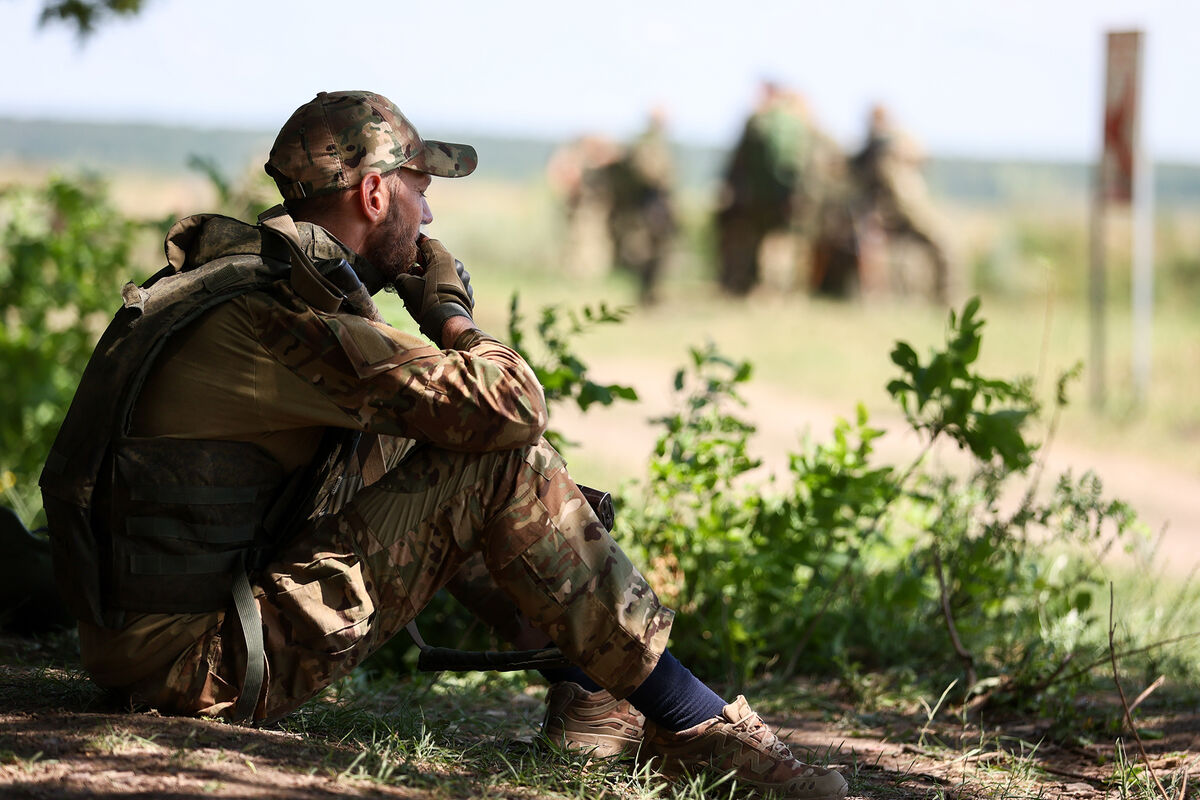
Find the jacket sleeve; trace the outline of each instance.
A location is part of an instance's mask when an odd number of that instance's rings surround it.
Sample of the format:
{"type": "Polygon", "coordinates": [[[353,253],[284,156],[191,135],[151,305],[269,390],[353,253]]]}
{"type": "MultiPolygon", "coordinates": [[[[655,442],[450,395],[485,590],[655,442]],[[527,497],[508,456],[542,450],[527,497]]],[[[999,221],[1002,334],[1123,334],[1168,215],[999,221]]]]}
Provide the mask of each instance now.
{"type": "Polygon", "coordinates": [[[454,450],[473,452],[510,449],[536,443],[546,428],[547,414],[543,391],[532,370],[514,350],[475,330],[456,341],[454,349],[440,350],[394,328],[350,314],[322,314],[295,300],[257,296],[251,300],[261,345],[280,363],[328,401],[314,403],[314,424],[335,425],[426,441],[454,450]],[[329,404],[337,409],[331,419],[329,404]]]}

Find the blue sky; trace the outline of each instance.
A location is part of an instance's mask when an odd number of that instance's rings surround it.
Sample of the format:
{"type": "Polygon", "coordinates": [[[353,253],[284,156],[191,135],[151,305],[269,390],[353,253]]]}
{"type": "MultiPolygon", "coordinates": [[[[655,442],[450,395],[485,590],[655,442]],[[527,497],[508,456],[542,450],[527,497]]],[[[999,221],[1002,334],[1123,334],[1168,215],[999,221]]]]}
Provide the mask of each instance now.
{"type": "Polygon", "coordinates": [[[140,18],[108,25],[83,47],[66,28],[37,30],[38,0],[0,0],[0,115],[154,122],[273,130],[300,104],[322,89],[368,88],[390,96],[429,137],[467,131],[560,138],[591,130],[624,136],[639,127],[651,106],[665,106],[677,139],[723,145],[734,137],[763,76],[792,85],[805,93],[819,121],[847,146],[860,142],[869,106],[883,100],[933,154],[1090,160],[1098,149],[1104,31],[1139,27],[1147,33],[1144,136],[1153,159],[1200,162],[1200,3],[1189,0],[990,0],[763,0],[759,2],[608,0],[603,4],[540,1],[411,3],[362,0],[353,3],[151,0],[140,18]]]}

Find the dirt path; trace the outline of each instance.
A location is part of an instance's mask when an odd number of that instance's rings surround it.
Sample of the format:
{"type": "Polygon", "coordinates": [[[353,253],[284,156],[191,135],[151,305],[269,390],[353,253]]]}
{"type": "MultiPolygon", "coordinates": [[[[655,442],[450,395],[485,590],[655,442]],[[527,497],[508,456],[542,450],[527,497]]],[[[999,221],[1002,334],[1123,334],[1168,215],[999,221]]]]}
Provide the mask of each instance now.
{"type": "MultiPolygon", "coordinates": [[[[1141,458],[1092,449],[1086,443],[1065,441],[1060,438],[1049,448],[1045,474],[1047,479],[1069,470],[1077,476],[1090,469],[1100,475],[1107,496],[1128,501],[1152,534],[1158,547],[1152,563],[1175,575],[1184,576],[1200,566],[1200,477],[1141,458]]],[[[601,464],[606,474],[640,476],[659,430],[648,421],[669,411],[671,368],[652,361],[621,363],[593,359],[590,365],[593,376],[619,376],[638,391],[641,402],[591,410],[585,415],[565,405],[554,410],[553,424],[581,446],[573,451],[601,464]]],[[[853,414],[853,409],[826,404],[817,399],[783,392],[760,381],[753,381],[742,391],[748,405],[744,416],[759,426],[751,447],[767,469],[785,475],[788,452],[797,449],[799,437],[807,430],[818,442],[827,440],[837,418],[853,414]]],[[[920,443],[899,417],[872,419],[871,424],[888,432],[875,444],[882,461],[905,466],[920,451],[920,443]]],[[[932,455],[952,468],[965,460],[950,447],[932,455]]]]}

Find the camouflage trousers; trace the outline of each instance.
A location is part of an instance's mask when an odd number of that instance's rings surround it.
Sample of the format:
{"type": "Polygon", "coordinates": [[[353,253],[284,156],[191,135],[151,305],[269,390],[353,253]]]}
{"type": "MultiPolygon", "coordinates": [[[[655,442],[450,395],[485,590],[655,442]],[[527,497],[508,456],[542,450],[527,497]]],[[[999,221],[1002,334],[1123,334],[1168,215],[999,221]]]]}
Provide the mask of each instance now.
{"type": "MultiPolygon", "coordinates": [[[[257,577],[255,592],[263,619],[268,676],[254,717],[273,720],[291,711],[350,670],[411,621],[437,590],[459,575],[459,588],[477,592],[498,588],[520,614],[550,638],[595,681],[623,698],[645,679],[665,649],[673,616],[603,527],[569,475],[562,457],[545,441],[525,449],[479,454],[458,453],[419,445],[379,481],[359,491],[339,512],[318,518],[257,577]],[[494,585],[469,568],[482,562],[494,585]]],[[[232,711],[247,658],[237,616],[229,612],[218,625],[198,638],[152,686],[143,682],[136,694],[165,711],[218,716],[232,711]]]]}

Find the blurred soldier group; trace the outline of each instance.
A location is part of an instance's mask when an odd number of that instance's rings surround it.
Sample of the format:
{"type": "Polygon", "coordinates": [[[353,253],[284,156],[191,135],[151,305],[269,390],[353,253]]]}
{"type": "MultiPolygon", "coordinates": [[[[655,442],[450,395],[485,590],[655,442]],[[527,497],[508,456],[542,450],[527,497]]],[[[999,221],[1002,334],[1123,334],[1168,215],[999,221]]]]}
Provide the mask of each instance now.
{"type": "Polygon", "coordinates": [[[940,219],[928,195],[926,184],[920,170],[925,157],[914,141],[896,126],[886,108],[878,105],[872,110],[866,145],[849,163],[857,189],[864,244],[859,257],[860,278],[866,287],[925,294],[935,301],[945,303],[952,299],[952,276],[940,219]],[[896,243],[913,244],[925,257],[925,274],[917,273],[904,260],[893,257],[887,245],[896,243]]]}
{"type": "Polygon", "coordinates": [[[800,94],[772,83],[765,83],[753,114],[748,119],[728,163],[718,200],[716,220],[719,261],[717,276],[720,287],[737,296],[749,292],[763,277],[764,243],[775,234],[793,234],[809,238],[818,228],[839,161],[836,145],[814,125],[805,100],[800,94]]]}
{"type": "MultiPolygon", "coordinates": [[[[923,155],[910,137],[898,129],[883,106],[873,108],[864,146],[850,157],[816,122],[802,94],[766,81],[723,171],[714,217],[718,286],[731,295],[745,295],[766,280],[782,290],[800,286],[813,293],[839,297],[890,294],[921,295],[938,302],[951,302],[954,286],[942,226],[930,200],[921,171],[923,155]]],[[[583,136],[560,149],[550,161],[549,176],[567,208],[567,262],[575,274],[598,274],[613,265],[636,276],[642,302],[652,302],[677,229],[672,200],[674,173],[662,112],[654,112],[646,130],[625,147],[601,136],[583,136]]]]}
{"type": "Polygon", "coordinates": [[[761,282],[773,255],[777,280],[789,285],[803,276],[810,292],[842,297],[858,293],[923,294],[938,302],[949,300],[950,268],[937,216],[931,205],[920,170],[923,158],[911,139],[896,128],[885,108],[878,106],[872,112],[866,143],[861,151],[848,158],[834,140],[816,124],[802,96],[791,90],[767,82],[727,165],[715,216],[720,264],[717,270],[718,285],[731,294],[744,295],[761,282]],[[923,257],[925,268],[914,267],[908,254],[923,257]],[[786,247],[769,247],[773,240],[786,242],[786,247]]]}

